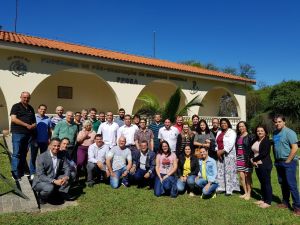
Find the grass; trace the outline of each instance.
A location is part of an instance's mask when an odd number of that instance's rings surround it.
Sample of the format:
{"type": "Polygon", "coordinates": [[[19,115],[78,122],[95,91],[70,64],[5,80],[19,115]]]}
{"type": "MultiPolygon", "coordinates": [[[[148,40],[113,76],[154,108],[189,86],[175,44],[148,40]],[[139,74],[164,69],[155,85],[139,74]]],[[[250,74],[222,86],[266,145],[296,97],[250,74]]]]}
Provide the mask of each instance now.
{"type": "MultiPolygon", "coordinates": [[[[273,167],[272,174],[272,181],[274,198],[273,207],[266,209],[260,209],[253,203],[255,199],[249,201],[241,200],[238,193],[228,198],[223,195],[218,195],[216,199],[204,200],[197,196],[192,198],[187,195],[181,195],[174,199],[167,197],[155,197],[152,190],[142,189],[138,189],[134,186],[129,188],[122,187],[116,190],[111,189],[110,186],[103,184],[96,185],[92,188],[84,188],[82,194],[78,200],[79,206],[74,207],[70,207],[60,211],[35,214],[24,213],[6,214],[0,215],[1,224],[65,224],[109,224],[114,225],[137,224],[150,225],[177,224],[281,224],[300,224],[300,219],[292,215],[291,211],[283,209],[279,209],[275,207],[281,195],[280,189],[277,180],[276,171],[273,167]]],[[[254,173],[253,176],[254,197],[258,198],[259,183],[254,173]]],[[[1,170],[3,164],[1,162],[1,170]]]]}

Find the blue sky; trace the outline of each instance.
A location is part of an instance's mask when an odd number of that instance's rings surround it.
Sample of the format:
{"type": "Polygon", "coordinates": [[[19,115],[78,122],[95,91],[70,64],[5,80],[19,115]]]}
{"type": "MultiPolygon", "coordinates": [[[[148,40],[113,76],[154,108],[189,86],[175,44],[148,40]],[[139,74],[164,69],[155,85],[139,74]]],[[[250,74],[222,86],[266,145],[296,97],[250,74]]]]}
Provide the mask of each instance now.
{"type": "MultiPolygon", "coordinates": [[[[231,66],[238,67],[240,63],[248,63],[256,68],[256,81],[270,85],[278,83],[284,80],[299,80],[300,74],[300,1],[294,0],[187,0],[159,0],[112,0],[108,1],[92,0],[45,0],[41,1],[33,0],[19,0],[19,10],[17,32],[91,46],[151,57],[153,53],[153,31],[156,31],[156,57],[174,62],[190,60],[195,60],[205,63],[213,63],[219,67],[231,66]]],[[[14,31],[15,0],[0,0],[0,24],[4,30],[14,31]]]]}

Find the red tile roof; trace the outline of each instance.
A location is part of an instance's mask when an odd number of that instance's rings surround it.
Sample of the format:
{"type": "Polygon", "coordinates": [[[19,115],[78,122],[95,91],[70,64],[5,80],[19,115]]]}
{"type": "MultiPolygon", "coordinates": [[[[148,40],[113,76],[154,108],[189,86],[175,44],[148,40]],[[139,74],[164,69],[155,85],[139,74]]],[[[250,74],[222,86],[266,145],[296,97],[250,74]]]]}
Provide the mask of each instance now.
{"type": "Polygon", "coordinates": [[[27,35],[4,31],[0,31],[0,44],[1,41],[13,43],[17,43],[27,45],[34,46],[67,52],[98,57],[107,59],[120,61],[125,62],[150,66],[169,69],[177,71],[188,72],[201,75],[206,75],[228,79],[233,80],[242,81],[253,84],[257,81],[217,71],[210,70],[187,65],[172,62],[158,59],[144,57],[112,51],[100,49],[69,43],[37,37],[27,35]]]}

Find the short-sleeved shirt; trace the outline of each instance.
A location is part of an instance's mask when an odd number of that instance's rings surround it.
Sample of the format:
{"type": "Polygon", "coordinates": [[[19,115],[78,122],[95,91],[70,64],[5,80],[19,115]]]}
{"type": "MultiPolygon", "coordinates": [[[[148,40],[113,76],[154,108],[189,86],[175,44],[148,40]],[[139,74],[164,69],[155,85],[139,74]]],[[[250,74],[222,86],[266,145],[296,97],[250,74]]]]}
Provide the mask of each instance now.
{"type": "Polygon", "coordinates": [[[117,132],[119,128],[118,124],[114,122],[110,123],[106,121],[107,122],[101,123],[101,124],[98,129],[98,134],[102,134],[104,143],[110,147],[115,146],[117,142],[117,132]]]}
{"type": "Polygon", "coordinates": [[[65,117],[64,116],[60,116],[56,115],[57,116],[53,116],[51,119],[51,126],[53,130],[57,124],[61,121],[65,119],[65,117]]]}
{"type": "MultiPolygon", "coordinates": [[[[29,105],[28,104],[26,108],[21,102],[14,104],[11,109],[10,115],[15,115],[17,119],[21,120],[21,121],[26,123],[30,125],[36,123],[35,113],[33,107],[29,105]]],[[[14,133],[26,134],[30,134],[34,131],[33,130],[29,130],[25,127],[11,122],[11,132],[14,133]]]]}
{"type": "MultiPolygon", "coordinates": [[[[278,160],[286,160],[288,157],[291,151],[291,145],[293,144],[297,144],[298,141],[296,133],[292,130],[289,128],[285,127],[280,130],[276,130],[274,133],[273,137],[274,145],[275,159],[278,160]]],[[[298,159],[297,155],[296,155],[294,159],[298,159]]]]}
{"type": "Polygon", "coordinates": [[[130,149],[126,148],[122,150],[119,146],[114,146],[114,147],[110,149],[111,150],[107,153],[107,157],[110,158],[112,158],[112,167],[113,171],[116,171],[121,169],[127,165],[126,161],[131,161],[132,159],[132,157],[130,149]]]}
{"type": "Polygon", "coordinates": [[[124,118],[117,117],[117,118],[113,121],[119,125],[119,127],[120,127],[124,125],[124,118]]]}
{"type": "Polygon", "coordinates": [[[38,114],[36,114],[36,120],[37,124],[36,129],[36,141],[40,143],[48,142],[49,136],[49,130],[51,127],[51,122],[49,117],[47,116],[42,117],[38,114]]]}
{"type": "Polygon", "coordinates": [[[153,122],[155,123],[151,123],[148,128],[151,130],[152,130],[154,137],[154,148],[157,149],[158,149],[159,145],[158,134],[160,128],[164,127],[164,124],[162,123],[157,123],[153,122]]]}
{"type": "Polygon", "coordinates": [[[130,124],[130,126],[124,125],[119,128],[117,132],[117,138],[118,140],[121,136],[125,137],[126,141],[126,145],[133,145],[135,144],[134,140],[135,132],[138,131],[139,128],[135,125],[134,124],[130,124]]]}
{"type": "Polygon", "coordinates": [[[158,139],[161,139],[167,141],[169,145],[172,152],[175,152],[176,150],[177,137],[179,134],[179,133],[178,129],[172,126],[170,129],[166,129],[166,127],[164,127],[160,128],[158,135],[158,139]]]}
{"type": "Polygon", "coordinates": [[[177,160],[176,155],[175,153],[172,153],[168,156],[167,156],[164,154],[158,154],[157,157],[159,161],[159,172],[162,174],[168,174],[169,171],[173,169],[175,160],[177,160]]]}
{"type": "Polygon", "coordinates": [[[135,141],[138,141],[139,145],[142,141],[146,141],[148,142],[148,146],[150,146],[150,142],[154,137],[152,130],[151,130],[147,128],[144,130],[140,129],[137,131],[136,132],[134,137],[135,141]]]}

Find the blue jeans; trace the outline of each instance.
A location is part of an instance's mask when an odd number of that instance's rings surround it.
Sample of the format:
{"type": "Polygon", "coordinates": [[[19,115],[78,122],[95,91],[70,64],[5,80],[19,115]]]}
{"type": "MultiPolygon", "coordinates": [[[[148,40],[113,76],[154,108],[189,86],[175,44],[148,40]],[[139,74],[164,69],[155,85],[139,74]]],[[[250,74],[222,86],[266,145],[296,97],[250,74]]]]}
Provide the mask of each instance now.
{"type": "Polygon", "coordinates": [[[126,166],[118,170],[114,171],[114,172],[116,176],[114,177],[110,176],[110,183],[111,187],[115,189],[119,187],[120,183],[120,179],[122,179],[122,183],[125,183],[123,184],[128,185],[128,175],[124,176],[126,177],[121,177],[124,172],[127,169],[126,166]]]}
{"type": "Polygon", "coordinates": [[[190,175],[192,176],[188,176],[186,181],[185,182],[183,181],[179,178],[177,181],[177,186],[178,192],[184,192],[187,188],[189,192],[190,191],[193,191],[195,184],[195,180],[196,176],[194,175],[190,175]]]}
{"type": "Polygon", "coordinates": [[[204,196],[208,196],[215,192],[218,187],[218,184],[216,183],[211,183],[210,187],[207,191],[205,188],[205,187],[208,183],[208,181],[204,179],[200,178],[201,179],[196,180],[196,186],[200,187],[201,190],[202,188],[202,193],[204,196]]]}
{"type": "Polygon", "coordinates": [[[30,134],[26,134],[12,133],[12,140],[13,150],[12,159],[11,163],[12,173],[15,178],[19,178],[23,176],[24,174],[27,162],[26,161],[26,157],[28,150],[29,143],[31,136],[30,134]]]}
{"type": "Polygon", "coordinates": [[[300,201],[299,194],[297,186],[296,174],[297,164],[297,160],[294,160],[289,163],[284,163],[286,162],[282,161],[275,162],[275,166],[277,170],[278,180],[278,181],[281,186],[283,200],[282,202],[287,205],[289,205],[290,195],[292,195],[293,205],[294,208],[296,208],[300,209],[300,201]]]}
{"type": "MultiPolygon", "coordinates": [[[[177,187],[177,178],[174,175],[167,177],[162,183],[157,175],[156,177],[155,180],[154,188],[154,192],[155,196],[159,197],[160,196],[165,193],[168,192],[170,193],[171,197],[177,197],[177,192],[178,194],[177,187]]],[[[161,174],[162,179],[165,175],[166,174],[161,174]]]]}
{"type": "MultiPolygon", "coordinates": [[[[147,179],[144,178],[144,175],[149,171],[145,170],[144,170],[140,168],[139,167],[133,175],[130,174],[130,178],[135,181],[138,185],[139,186],[145,185],[147,181],[148,182],[151,182],[152,180],[152,183],[155,175],[152,172],[149,178],[147,179]]],[[[153,186],[153,183],[152,184],[153,186]]]]}
{"type": "Polygon", "coordinates": [[[41,154],[46,151],[47,151],[48,146],[48,142],[40,142],[32,141],[30,145],[30,151],[31,155],[30,160],[30,167],[29,165],[30,173],[31,175],[36,173],[36,160],[38,152],[38,149],[40,149],[40,154],[41,154]]]}

